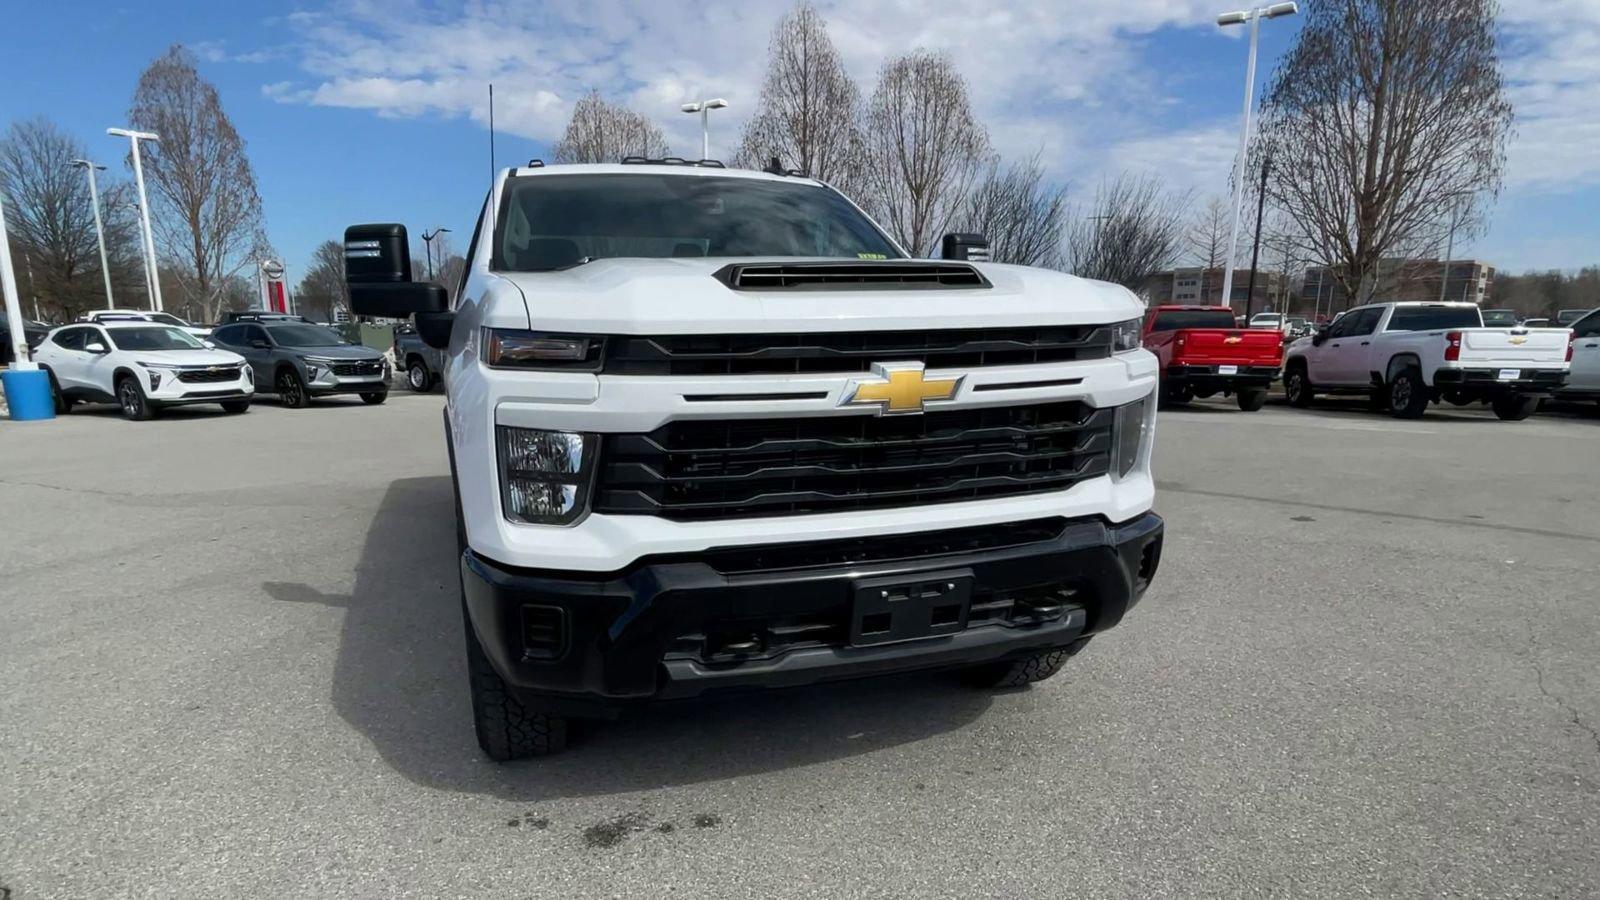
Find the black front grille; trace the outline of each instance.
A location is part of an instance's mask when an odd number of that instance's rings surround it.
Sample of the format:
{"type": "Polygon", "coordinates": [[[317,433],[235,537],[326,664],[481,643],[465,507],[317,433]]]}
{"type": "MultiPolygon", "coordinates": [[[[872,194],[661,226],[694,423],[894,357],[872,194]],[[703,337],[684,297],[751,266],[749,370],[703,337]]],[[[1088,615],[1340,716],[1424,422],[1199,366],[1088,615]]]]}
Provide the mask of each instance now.
{"type": "Polygon", "coordinates": [[[608,340],[604,370],[607,374],[638,375],[690,375],[844,373],[869,371],[872,363],[921,361],[930,369],[1017,365],[1107,358],[1111,351],[1109,326],[1083,325],[971,329],[853,332],[637,336],[614,336],[608,340]]]}
{"type": "MultiPolygon", "coordinates": [[[[696,558],[723,574],[836,567],[911,560],[923,563],[938,557],[995,550],[1054,540],[1066,528],[1066,519],[1045,518],[993,525],[976,526],[892,535],[717,548],[696,554],[696,558]]],[[[657,557],[657,562],[671,557],[657,557]]]]}
{"type": "Polygon", "coordinates": [[[337,362],[330,366],[335,375],[348,377],[355,376],[369,376],[381,374],[382,365],[380,360],[371,360],[371,361],[337,362]]]}
{"type": "Polygon", "coordinates": [[[178,381],[186,383],[213,383],[230,382],[238,380],[242,370],[235,366],[225,367],[189,370],[180,370],[177,375],[178,381]]]}
{"type": "Polygon", "coordinates": [[[672,422],[646,435],[604,435],[594,509],[602,513],[651,514],[682,520],[772,516],[911,506],[1060,490],[1108,472],[1113,412],[1074,401],[1025,406],[945,410],[914,416],[876,417],[862,414],[812,418],[672,422]]]}
{"type": "Polygon", "coordinates": [[[713,275],[732,289],[753,291],[902,290],[966,288],[987,288],[992,286],[975,267],[965,263],[917,261],[883,261],[879,262],[809,262],[734,264],[723,267],[713,275]]]}

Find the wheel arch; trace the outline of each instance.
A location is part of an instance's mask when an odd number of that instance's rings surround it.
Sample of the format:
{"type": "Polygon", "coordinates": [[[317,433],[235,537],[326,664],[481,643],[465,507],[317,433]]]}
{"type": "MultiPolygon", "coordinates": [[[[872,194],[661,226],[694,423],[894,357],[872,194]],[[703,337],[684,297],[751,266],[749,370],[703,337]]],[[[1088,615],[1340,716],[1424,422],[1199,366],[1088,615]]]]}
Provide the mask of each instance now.
{"type": "Polygon", "coordinates": [[[1398,372],[1408,367],[1416,367],[1420,372],[1421,368],[1420,356],[1413,352],[1401,352],[1394,355],[1389,359],[1383,371],[1383,383],[1387,384],[1393,381],[1398,372]]]}

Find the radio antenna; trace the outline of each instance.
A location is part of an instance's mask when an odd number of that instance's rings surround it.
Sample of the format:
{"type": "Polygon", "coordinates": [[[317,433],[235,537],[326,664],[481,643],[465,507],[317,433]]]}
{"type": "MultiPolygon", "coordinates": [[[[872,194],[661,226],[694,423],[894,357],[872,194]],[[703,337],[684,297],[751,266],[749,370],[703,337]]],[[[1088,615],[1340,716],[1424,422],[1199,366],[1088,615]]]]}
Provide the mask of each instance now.
{"type": "Polygon", "coordinates": [[[495,163],[495,136],[494,113],[494,104],[493,83],[488,83],[489,115],[490,154],[491,170],[491,184],[495,177],[496,168],[495,163]]]}

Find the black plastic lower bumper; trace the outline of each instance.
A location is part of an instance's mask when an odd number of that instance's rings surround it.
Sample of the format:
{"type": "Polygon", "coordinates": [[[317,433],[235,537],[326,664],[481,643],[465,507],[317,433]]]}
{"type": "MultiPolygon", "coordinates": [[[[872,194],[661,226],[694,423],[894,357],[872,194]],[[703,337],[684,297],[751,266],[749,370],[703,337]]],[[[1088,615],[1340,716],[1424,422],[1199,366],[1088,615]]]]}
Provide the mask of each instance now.
{"type": "Polygon", "coordinates": [[[152,405],[162,408],[189,405],[225,402],[240,400],[249,400],[253,398],[253,393],[235,390],[209,391],[192,392],[179,398],[155,400],[151,401],[152,405]]]}
{"type": "Polygon", "coordinates": [[[331,386],[311,384],[306,386],[307,393],[314,397],[319,397],[350,394],[381,393],[389,391],[389,383],[385,380],[376,380],[369,382],[349,382],[331,386]]]}
{"type": "Polygon", "coordinates": [[[495,669],[518,694],[544,707],[575,715],[604,715],[630,701],[686,697],[726,688],[780,687],[915,669],[953,667],[1039,653],[1110,628],[1138,601],[1158,567],[1165,525],[1151,513],[1115,526],[1099,519],[1051,519],[910,535],[708,550],[702,554],[646,559],[620,572],[595,575],[504,567],[466,551],[460,563],[470,622],[495,669]]]}
{"type": "Polygon", "coordinates": [[[1567,381],[1568,371],[1560,369],[1518,369],[1516,378],[1500,379],[1500,369],[1456,369],[1440,368],[1435,374],[1435,387],[1444,390],[1465,390],[1488,394],[1512,392],[1530,394],[1548,393],[1561,387],[1567,381]]]}
{"type": "Polygon", "coordinates": [[[1170,385],[1186,385],[1201,391],[1237,391],[1241,389],[1268,388],[1279,376],[1279,369],[1275,366],[1237,366],[1232,373],[1222,374],[1220,365],[1178,365],[1167,367],[1162,374],[1163,381],[1170,385]]]}

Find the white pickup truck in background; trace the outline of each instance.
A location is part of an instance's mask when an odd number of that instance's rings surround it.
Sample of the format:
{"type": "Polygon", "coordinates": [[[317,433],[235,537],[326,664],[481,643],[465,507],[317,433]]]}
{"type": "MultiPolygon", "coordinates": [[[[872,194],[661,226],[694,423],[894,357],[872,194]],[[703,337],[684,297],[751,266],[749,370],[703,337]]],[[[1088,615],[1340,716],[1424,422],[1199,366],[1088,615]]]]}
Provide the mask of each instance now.
{"type": "Polygon", "coordinates": [[[1596,309],[1571,325],[1572,345],[1571,367],[1567,383],[1553,395],[1560,400],[1600,400],[1600,309],[1596,309]]]}
{"type": "Polygon", "coordinates": [[[1331,325],[1290,345],[1285,357],[1285,390],[1291,404],[1308,407],[1317,393],[1369,394],[1375,408],[1384,408],[1400,419],[1421,417],[1430,402],[1446,401],[1456,405],[1488,402],[1500,419],[1521,420],[1535,412],[1539,401],[1566,383],[1572,352],[1570,331],[1565,328],[1483,328],[1480,310],[1471,303],[1393,302],[1371,304],[1350,310],[1331,325]]]}

